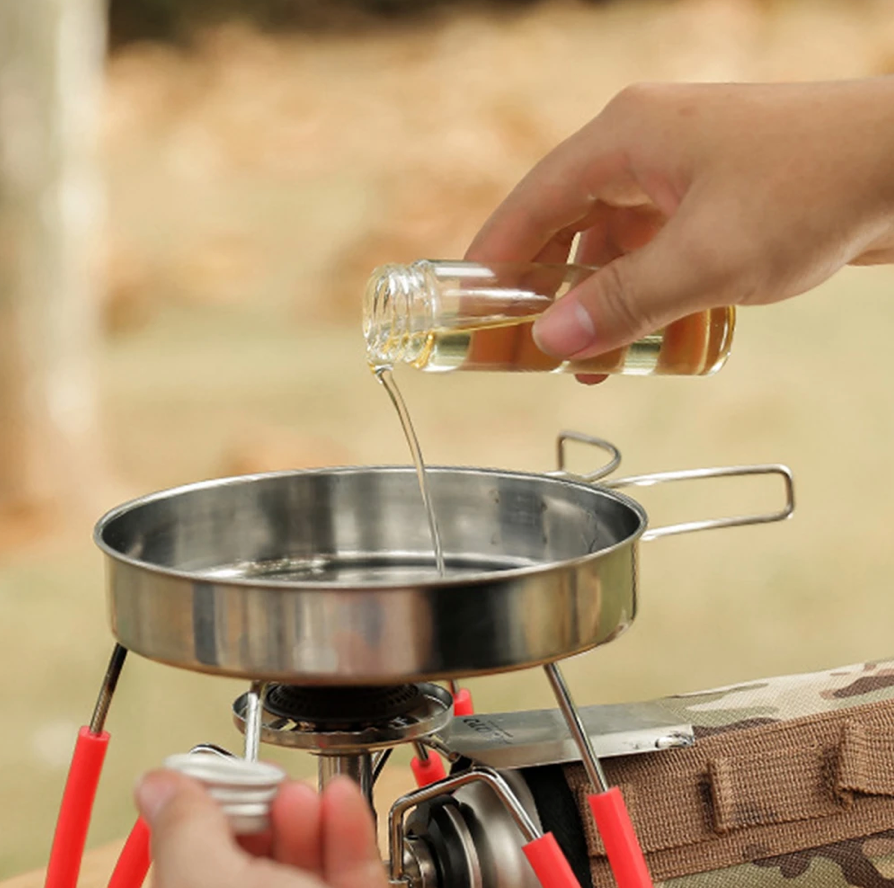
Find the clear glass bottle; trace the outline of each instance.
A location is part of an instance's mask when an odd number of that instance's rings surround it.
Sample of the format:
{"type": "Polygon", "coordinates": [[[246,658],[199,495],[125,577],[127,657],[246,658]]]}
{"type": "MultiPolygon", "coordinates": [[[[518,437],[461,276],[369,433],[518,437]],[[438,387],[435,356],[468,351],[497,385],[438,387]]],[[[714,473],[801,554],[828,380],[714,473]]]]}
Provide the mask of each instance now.
{"type": "Polygon", "coordinates": [[[497,371],[643,375],[709,375],[721,368],[729,355],[735,321],[734,307],[722,307],[687,316],[628,346],[584,360],[562,361],[539,351],[532,337],[533,321],[553,303],[597,269],[578,265],[515,264],[482,264],[460,261],[420,260],[409,265],[385,265],[375,270],[368,281],[364,304],[363,326],[370,366],[379,369],[405,363],[429,372],[466,371],[497,371]]]}

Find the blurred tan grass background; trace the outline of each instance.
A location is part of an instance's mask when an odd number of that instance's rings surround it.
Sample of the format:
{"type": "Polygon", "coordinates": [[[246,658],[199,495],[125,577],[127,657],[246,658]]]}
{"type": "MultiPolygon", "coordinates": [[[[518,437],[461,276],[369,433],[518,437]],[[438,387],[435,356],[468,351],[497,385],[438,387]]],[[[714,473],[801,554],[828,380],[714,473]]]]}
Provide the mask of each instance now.
{"type": "MultiPolygon", "coordinates": [[[[833,3],[760,0],[632,0],[606,4],[544,3],[480,10],[469,4],[408,22],[396,16],[373,25],[265,31],[235,20],[206,27],[186,43],[128,42],[110,57],[102,142],[111,221],[100,368],[105,442],[115,486],[105,506],[159,487],[235,472],[326,464],[406,462],[400,428],[365,367],[359,331],[359,299],[366,274],[379,262],[457,256],[497,201],[543,153],[594,115],[615,92],[632,81],[828,79],[894,72],[894,1],[852,0],[833,3]]],[[[889,466],[894,434],[890,333],[894,330],[894,273],[884,269],[847,271],[810,296],[779,307],[741,312],[733,359],[713,380],[617,380],[591,391],[566,378],[403,375],[402,381],[428,461],[549,470],[556,431],[569,427],[611,438],[624,450],[627,472],[780,460],[795,470],[799,512],[791,523],[684,537],[643,546],[641,616],[628,636],[567,666],[580,703],[633,699],[894,655],[890,575],[894,562],[894,485],[889,466]]],[[[44,862],[75,730],[88,717],[111,645],[103,603],[102,566],[83,518],[43,525],[8,521],[0,545],[1,640],[8,679],[0,695],[6,728],[0,741],[0,877],[44,862]]],[[[240,684],[183,673],[133,658],[128,664],[109,720],[113,738],[90,842],[122,836],[132,821],[131,788],[137,773],[202,740],[239,747],[228,710],[240,684]]],[[[778,488],[740,484],[642,492],[655,523],[778,504],[778,488]]],[[[521,673],[471,683],[481,709],[529,708],[551,704],[540,675],[521,673]]],[[[301,775],[313,771],[307,756],[272,754],[301,775]]]]}

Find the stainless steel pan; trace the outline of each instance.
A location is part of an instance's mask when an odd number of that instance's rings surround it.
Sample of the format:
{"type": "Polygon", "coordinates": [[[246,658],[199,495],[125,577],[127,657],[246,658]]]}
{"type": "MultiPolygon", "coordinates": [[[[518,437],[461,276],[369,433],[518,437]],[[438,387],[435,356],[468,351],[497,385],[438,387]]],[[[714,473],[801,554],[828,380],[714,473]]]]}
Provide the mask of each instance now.
{"type": "Polygon", "coordinates": [[[559,439],[560,471],[550,475],[472,468],[430,468],[430,481],[448,568],[444,579],[435,574],[430,540],[414,470],[402,467],[341,468],[253,475],[198,483],[146,496],[114,509],[99,521],[94,538],[107,557],[107,584],[112,630],[122,645],[149,658],[200,671],[301,684],[394,684],[519,669],[563,658],[611,640],[629,626],[636,613],[638,540],[713,527],[783,520],[794,511],[791,474],[783,465],[751,466],[649,475],[594,484],[620,462],[616,448],[598,439],[567,432],[559,439]],[[747,474],[779,474],[785,482],[785,505],[776,512],[648,529],[644,508],[612,488],[673,480],[747,474]],[[590,476],[572,477],[563,471],[565,442],[574,438],[610,451],[611,462],[590,476]]]}

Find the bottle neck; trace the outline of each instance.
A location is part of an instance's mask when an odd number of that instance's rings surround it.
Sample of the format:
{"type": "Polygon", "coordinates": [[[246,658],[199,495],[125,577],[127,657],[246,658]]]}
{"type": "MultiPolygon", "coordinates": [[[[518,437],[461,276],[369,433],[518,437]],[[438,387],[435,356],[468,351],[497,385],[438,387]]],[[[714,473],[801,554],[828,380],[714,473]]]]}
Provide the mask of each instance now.
{"type": "Polygon", "coordinates": [[[425,262],[421,261],[408,265],[389,264],[376,269],[368,281],[364,299],[363,324],[368,362],[373,369],[389,368],[398,363],[416,363],[426,350],[433,323],[434,295],[425,274],[425,262]]]}

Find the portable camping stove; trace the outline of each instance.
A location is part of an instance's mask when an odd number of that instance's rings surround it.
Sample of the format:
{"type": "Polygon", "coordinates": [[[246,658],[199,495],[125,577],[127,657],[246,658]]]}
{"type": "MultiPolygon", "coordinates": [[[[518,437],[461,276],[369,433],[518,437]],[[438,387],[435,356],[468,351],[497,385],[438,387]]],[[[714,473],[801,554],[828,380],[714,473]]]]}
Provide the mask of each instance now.
{"type": "MultiPolygon", "coordinates": [[[[665,712],[649,704],[576,708],[557,661],[612,640],[628,627],[636,614],[638,542],[690,531],[784,520],[795,509],[791,472],[779,465],[700,469],[604,480],[620,463],[620,452],[607,441],[567,432],[558,438],[558,472],[530,474],[467,468],[429,468],[448,574],[437,576],[413,469],[398,467],[315,470],[248,476],[192,485],[144,497],[112,511],[97,524],[96,541],[107,557],[109,602],[116,644],[91,723],[79,736],[59,818],[46,884],[50,888],[75,888],[92,803],[108,739],[104,722],[128,650],[182,668],[245,678],[251,686],[233,705],[234,721],[245,737],[243,758],[206,744],[167,762],[204,782],[240,833],[261,831],[283,772],[257,762],[259,742],[315,752],[321,788],[336,774],[350,774],[372,804],[373,787],[394,745],[415,744],[414,768],[420,788],[393,803],[388,820],[390,885],[414,888],[564,888],[590,883],[584,867],[550,829],[528,769],[581,759],[594,791],[588,803],[620,888],[639,888],[652,884],[619,790],[607,784],[599,759],[693,744],[691,725],[670,723],[665,712]],[[645,511],[616,488],[672,481],[761,474],[778,474],[785,483],[785,506],[776,512],[648,528],[645,511]],[[474,716],[459,678],[537,666],[546,670],[559,710],[474,716]],[[577,477],[564,470],[567,442],[587,443],[609,453],[605,466],[577,477]],[[447,777],[441,756],[453,765],[447,777]]],[[[148,831],[138,820],[109,884],[115,888],[139,886],[149,866],[148,831]]]]}

